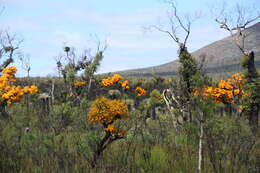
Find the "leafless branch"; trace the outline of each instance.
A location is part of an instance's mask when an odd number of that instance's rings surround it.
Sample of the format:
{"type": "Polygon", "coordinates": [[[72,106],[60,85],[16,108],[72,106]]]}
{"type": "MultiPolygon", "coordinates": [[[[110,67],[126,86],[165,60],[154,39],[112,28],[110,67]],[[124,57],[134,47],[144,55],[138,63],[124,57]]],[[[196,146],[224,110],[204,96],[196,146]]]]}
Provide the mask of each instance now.
{"type": "Polygon", "coordinates": [[[176,2],[173,0],[164,0],[162,1],[170,6],[170,12],[169,10],[167,14],[168,16],[169,29],[164,29],[162,26],[158,25],[151,25],[143,29],[148,30],[154,29],[161,32],[166,34],[176,43],[181,47],[186,47],[187,42],[190,35],[191,30],[191,26],[194,21],[200,17],[198,15],[194,15],[194,17],[193,19],[188,15],[181,17],[182,16],[178,13],[177,8],[176,2]],[[181,36],[177,34],[180,32],[185,34],[184,35],[183,39],[181,39],[181,36]]]}
{"type": "Polygon", "coordinates": [[[153,28],[161,32],[168,34],[175,42],[179,44],[179,42],[180,44],[179,39],[176,34],[176,29],[174,29],[178,27],[174,27],[172,24],[172,32],[171,32],[167,30],[165,30],[156,25],[150,25],[152,26],[148,27],[152,29],[153,28]]]}
{"type": "Polygon", "coordinates": [[[23,41],[24,40],[19,40],[15,35],[11,35],[6,31],[0,33],[0,59],[4,60],[3,61],[0,65],[0,71],[1,71],[14,61],[14,57],[17,53],[18,54],[20,53],[16,51],[18,50],[20,45],[23,41]]]}
{"type": "Polygon", "coordinates": [[[26,55],[21,55],[19,58],[20,62],[21,60],[22,68],[27,72],[27,76],[29,79],[30,75],[31,66],[30,63],[30,56],[28,55],[24,56],[26,55]]]}
{"type": "Polygon", "coordinates": [[[249,18],[245,15],[248,13],[250,13],[245,8],[238,4],[237,4],[233,11],[234,12],[231,11],[230,13],[233,13],[235,17],[236,15],[235,24],[232,25],[232,18],[227,16],[226,14],[226,10],[223,6],[223,8],[220,13],[220,16],[222,17],[218,17],[214,20],[220,25],[220,28],[227,30],[234,39],[235,44],[244,55],[247,55],[248,53],[245,49],[244,45],[247,35],[244,31],[247,27],[247,26],[260,19],[260,14],[255,15],[255,17],[251,17],[249,18]]]}

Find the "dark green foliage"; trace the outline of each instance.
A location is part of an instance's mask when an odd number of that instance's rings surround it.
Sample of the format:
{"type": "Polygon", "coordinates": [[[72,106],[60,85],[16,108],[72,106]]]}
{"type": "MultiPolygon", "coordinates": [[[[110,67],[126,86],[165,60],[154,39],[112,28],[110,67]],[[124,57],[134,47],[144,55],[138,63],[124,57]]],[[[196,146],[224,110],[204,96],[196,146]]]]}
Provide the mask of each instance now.
{"type": "Polygon", "coordinates": [[[150,97],[149,98],[148,103],[151,107],[164,106],[165,103],[162,95],[159,91],[155,89],[156,90],[154,90],[150,93],[150,97]]]}
{"type": "Polygon", "coordinates": [[[255,63],[255,53],[252,51],[248,53],[248,55],[242,58],[241,64],[244,69],[244,76],[243,89],[245,93],[243,97],[242,96],[243,113],[248,119],[253,133],[256,135],[258,127],[259,116],[260,108],[260,83],[258,71],[256,70],[255,63]]]}
{"type": "Polygon", "coordinates": [[[84,68],[85,77],[90,78],[88,77],[93,77],[94,73],[96,73],[100,65],[103,58],[103,51],[98,51],[94,57],[92,61],[89,65],[84,68]]]}
{"type": "Polygon", "coordinates": [[[247,56],[243,56],[240,61],[240,63],[243,68],[247,68],[248,66],[249,57],[247,56]]]}
{"type": "Polygon", "coordinates": [[[193,78],[193,76],[197,75],[199,72],[196,61],[192,58],[191,54],[188,53],[187,50],[183,50],[185,51],[181,51],[179,55],[179,58],[181,65],[179,69],[180,80],[184,82],[186,84],[182,87],[186,87],[182,89],[186,90],[189,94],[191,93],[193,88],[195,88],[196,84],[193,78]]]}

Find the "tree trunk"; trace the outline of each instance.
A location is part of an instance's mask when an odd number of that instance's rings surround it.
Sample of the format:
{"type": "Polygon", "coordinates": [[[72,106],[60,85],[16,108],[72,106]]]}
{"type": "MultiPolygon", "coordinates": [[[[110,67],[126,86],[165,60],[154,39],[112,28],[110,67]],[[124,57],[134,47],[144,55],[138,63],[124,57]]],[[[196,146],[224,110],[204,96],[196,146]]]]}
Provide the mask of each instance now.
{"type": "Polygon", "coordinates": [[[200,131],[199,146],[199,153],[198,168],[198,173],[201,173],[202,171],[202,167],[203,153],[203,141],[204,133],[203,129],[204,131],[203,127],[203,123],[201,121],[200,124],[200,131]]]}
{"type": "MultiPolygon", "coordinates": [[[[249,116],[249,123],[251,127],[253,134],[256,134],[258,126],[259,110],[260,109],[254,102],[250,105],[249,116]]],[[[248,74],[247,78],[249,83],[257,82],[257,78],[258,78],[257,73],[255,66],[254,59],[254,52],[252,51],[248,54],[248,58],[247,67],[248,74]]],[[[255,92],[260,92],[258,91],[252,91],[253,93],[251,94],[255,94],[255,92]]],[[[257,83],[255,84],[258,85],[257,83]]]]}
{"type": "Polygon", "coordinates": [[[54,94],[55,88],[55,82],[56,81],[52,80],[52,84],[51,95],[52,105],[54,102],[55,98],[54,94]]]}
{"type": "Polygon", "coordinates": [[[101,154],[104,150],[105,149],[104,145],[106,144],[110,137],[111,136],[109,132],[106,132],[106,135],[104,137],[100,142],[98,146],[96,151],[95,151],[93,159],[91,163],[92,168],[95,168],[96,166],[97,161],[99,158],[101,154]]]}
{"type": "Polygon", "coordinates": [[[1,115],[4,119],[8,119],[9,117],[8,113],[6,111],[6,103],[4,102],[0,102],[0,117],[1,115]]]}
{"type": "Polygon", "coordinates": [[[257,78],[257,72],[255,67],[254,56],[255,58],[254,53],[252,50],[248,55],[249,59],[247,65],[248,71],[248,75],[249,79],[253,80],[253,79],[257,78]]]}

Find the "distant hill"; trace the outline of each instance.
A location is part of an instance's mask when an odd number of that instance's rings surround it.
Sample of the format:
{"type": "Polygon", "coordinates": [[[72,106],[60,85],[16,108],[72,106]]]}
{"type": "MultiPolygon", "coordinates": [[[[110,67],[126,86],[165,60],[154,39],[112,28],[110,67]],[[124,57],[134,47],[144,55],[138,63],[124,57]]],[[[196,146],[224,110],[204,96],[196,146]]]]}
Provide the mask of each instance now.
{"type": "MultiPolygon", "coordinates": [[[[231,37],[227,37],[223,39],[212,43],[192,53],[193,57],[195,57],[199,63],[205,58],[204,66],[207,73],[221,74],[231,72],[237,72],[242,70],[239,64],[242,54],[233,41],[231,37]]],[[[179,64],[178,60],[176,60],[171,62],[157,66],[150,67],[146,68],[135,69],[116,72],[126,76],[143,76],[141,77],[150,76],[153,74],[164,76],[176,74],[179,64]]],[[[258,69],[260,68],[260,22],[248,28],[244,31],[248,35],[246,39],[245,45],[248,50],[254,50],[256,56],[255,58],[255,62],[258,69]]]]}

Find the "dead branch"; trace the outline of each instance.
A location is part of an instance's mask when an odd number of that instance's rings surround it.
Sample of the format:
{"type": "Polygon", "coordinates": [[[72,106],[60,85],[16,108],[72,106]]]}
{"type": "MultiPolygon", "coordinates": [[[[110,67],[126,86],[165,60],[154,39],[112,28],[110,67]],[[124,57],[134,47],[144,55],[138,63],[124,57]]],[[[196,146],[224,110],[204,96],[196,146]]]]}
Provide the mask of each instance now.
{"type": "Polygon", "coordinates": [[[147,27],[143,28],[146,30],[150,30],[154,29],[158,31],[166,34],[170,36],[170,37],[174,42],[178,44],[179,47],[184,48],[185,48],[189,37],[191,32],[191,26],[194,21],[200,17],[195,15],[193,19],[189,17],[188,16],[187,14],[185,18],[182,18],[180,14],[178,13],[176,4],[174,0],[165,0],[162,2],[169,4],[171,8],[171,9],[168,13],[168,15],[169,29],[163,29],[163,27],[158,25],[151,25],[147,27]],[[177,34],[180,32],[184,32],[185,34],[183,38],[181,40],[181,37],[177,34]]]}
{"type": "Polygon", "coordinates": [[[242,53],[246,56],[248,56],[248,52],[245,49],[245,45],[244,47],[246,37],[247,37],[246,33],[244,31],[248,26],[259,19],[260,19],[260,14],[258,14],[254,17],[247,19],[246,20],[246,15],[247,11],[243,7],[238,4],[237,4],[235,9],[234,12],[236,16],[237,14],[236,22],[237,23],[232,26],[232,24],[228,24],[232,19],[226,15],[225,14],[225,10],[223,6],[223,9],[221,11],[220,16],[222,16],[222,18],[219,17],[214,20],[220,25],[220,28],[227,30],[233,38],[236,45],[242,53]]]}
{"type": "Polygon", "coordinates": [[[19,48],[20,44],[24,41],[22,40],[17,39],[15,35],[11,35],[6,31],[0,33],[0,59],[1,59],[5,60],[0,65],[0,71],[1,71],[14,61],[14,57],[16,53],[19,48]]]}

